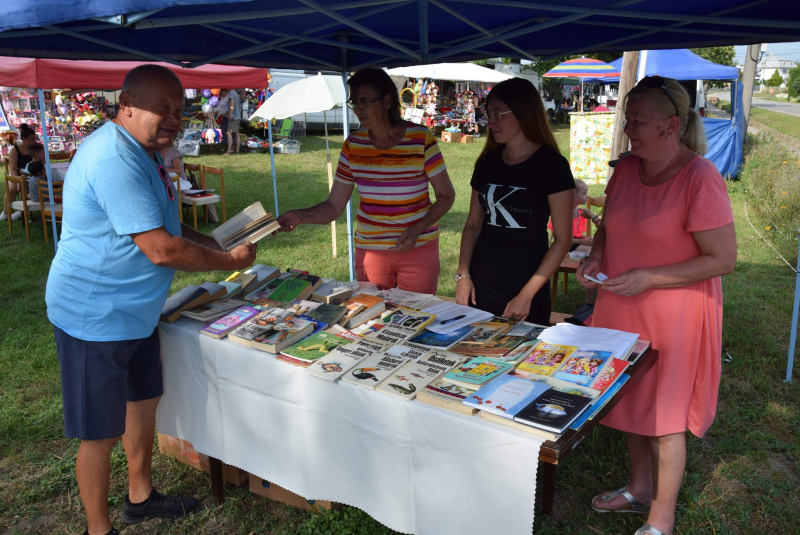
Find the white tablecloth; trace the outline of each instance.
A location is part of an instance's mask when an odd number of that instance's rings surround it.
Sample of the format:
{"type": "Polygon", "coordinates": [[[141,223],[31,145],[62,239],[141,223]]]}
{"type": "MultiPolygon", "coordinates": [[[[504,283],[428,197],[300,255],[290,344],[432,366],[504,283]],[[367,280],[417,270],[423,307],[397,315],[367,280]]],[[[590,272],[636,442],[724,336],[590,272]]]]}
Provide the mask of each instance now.
{"type": "Polygon", "coordinates": [[[409,402],[347,383],[330,383],[304,373],[303,369],[275,360],[275,356],[225,340],[216,340],[198,333],[203,324],[184,318],[173,324],[160,323],[165,392],[157,411],[158,432],[189,440],[196,449],[310,499],[334,501],[358,507],[395,531],[414,534],[459,535],[496,533],[530,535],[532,528],[538,453],[543,439],[472,417],[414,401],[409,402]]]}
{"type": "Polygon", "coordinates": [[[51,168],[53,176],[52,179],[55,182],[63,182],[69,166],[69,162],[62,162],[60,163],[52,163],[51,168]]]}

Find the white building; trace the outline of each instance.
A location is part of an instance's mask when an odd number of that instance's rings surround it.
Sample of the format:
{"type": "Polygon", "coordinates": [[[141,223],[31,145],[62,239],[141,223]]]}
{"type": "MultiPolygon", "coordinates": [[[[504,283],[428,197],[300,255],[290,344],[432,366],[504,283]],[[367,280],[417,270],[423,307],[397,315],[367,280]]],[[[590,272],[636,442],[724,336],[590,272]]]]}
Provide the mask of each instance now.
{"type": "Polygon", "coordinates": [[[791,69],[798,67],[796,63],[789,59],[778,56],[773,52],[768,55],[764,55],[758,63],[756,70],[756,80],[762,83],[772,77],[776,69],[785,81],[788,79],[788,74],[791,69]]]}

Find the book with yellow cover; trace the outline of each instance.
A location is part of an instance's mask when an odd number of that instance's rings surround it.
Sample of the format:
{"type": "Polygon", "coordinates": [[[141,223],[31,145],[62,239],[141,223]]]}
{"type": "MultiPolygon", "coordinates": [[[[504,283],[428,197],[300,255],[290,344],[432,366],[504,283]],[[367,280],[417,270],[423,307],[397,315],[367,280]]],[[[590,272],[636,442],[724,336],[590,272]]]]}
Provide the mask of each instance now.
{"type": "Polygon", "coordinates": [[[522,371],[541,375],[548,376],[555,372],[565,360],[578,350],[578,346],[567,346],[547,343],[542,341],[533,350],[530,355],[518,364],[517,368],[522,371]]]}

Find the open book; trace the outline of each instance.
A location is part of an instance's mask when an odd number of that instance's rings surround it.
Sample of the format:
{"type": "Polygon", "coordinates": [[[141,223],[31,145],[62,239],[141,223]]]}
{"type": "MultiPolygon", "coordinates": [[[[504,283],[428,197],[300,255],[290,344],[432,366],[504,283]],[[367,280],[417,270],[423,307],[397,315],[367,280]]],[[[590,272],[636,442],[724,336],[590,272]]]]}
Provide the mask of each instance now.
{"type": "Polygon", "coordinates": [[[229,251],[242,243],[249,242],[254,243],[279,229],[280,225],[271,213],[266,213],[261,203],[257,201],[246,208],[240,213],[211,232],[211,235],[224,251],[229,251]]]}

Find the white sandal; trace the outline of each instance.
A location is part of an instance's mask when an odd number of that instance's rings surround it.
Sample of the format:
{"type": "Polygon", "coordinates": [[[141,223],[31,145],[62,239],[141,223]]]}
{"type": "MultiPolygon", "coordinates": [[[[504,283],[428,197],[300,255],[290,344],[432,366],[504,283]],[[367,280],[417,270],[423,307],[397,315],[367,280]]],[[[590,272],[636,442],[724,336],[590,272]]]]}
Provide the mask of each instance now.
{"type": "Polygon", "coordinates": [[[668,535],[649,524],[646,523],[636,531],[633,535],[645,535],[645,533],[649,533],[652,535],[668,535]]]}
{"type": "Polygon", "coordinates": [[[647,513],[651,509],[627,491],[627,486],[626,486],[618,490],[610,493],[605,496],[597,496],[592,501],[592,508],[596,511],[603,513],[613,512],[618,513],[647,513]],[[620,508],[614,509],[602,509],[595,507],[594,502],[598,497],[603,502],[607,502],[618,496],[623,496],[628,501],[629,509],[624,509],[620,508]]]}

